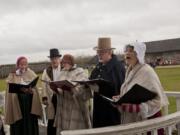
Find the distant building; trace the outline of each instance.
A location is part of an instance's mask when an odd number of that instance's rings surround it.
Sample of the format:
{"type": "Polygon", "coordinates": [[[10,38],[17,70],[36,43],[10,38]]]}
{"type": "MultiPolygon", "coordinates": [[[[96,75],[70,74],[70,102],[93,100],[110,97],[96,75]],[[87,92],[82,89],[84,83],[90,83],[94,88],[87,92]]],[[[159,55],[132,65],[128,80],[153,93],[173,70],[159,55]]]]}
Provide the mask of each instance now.
{"type": "Polygon", "coordinates": [[[155,63],[161,65],[171,65],[180,64],[180,38],[177,38],[173,39],[161,40],[157,41],[145,42],[146,46],[147,46],[146,55],[146,62],[149,63],[155,63]]]}

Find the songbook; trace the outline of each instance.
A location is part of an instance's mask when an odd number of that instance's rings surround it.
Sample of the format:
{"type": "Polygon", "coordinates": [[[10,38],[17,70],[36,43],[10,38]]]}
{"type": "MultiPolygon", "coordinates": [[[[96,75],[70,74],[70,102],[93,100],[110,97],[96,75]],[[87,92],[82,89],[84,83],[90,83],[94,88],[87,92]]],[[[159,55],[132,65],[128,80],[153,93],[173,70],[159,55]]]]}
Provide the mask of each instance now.
{"type": "Polygon", "coordinates": [[[97,78],[99,79],[94,79],[83,81],[72,81],[74,82],[78,82],[76,83],[87,85],[94,84],[107,86],[107,85],[111,86],[112,84],[113,83],[109,81],[102,78],[97,78]]]}
{"type": "Polygon", "coordinates": [[[32,81],[28,82],[18,83],[8,83],[9,85],[9,93],[22,93],[24,92],[20,90],[23,88],[34,88],[36,85],[38,81],[39,77],[38,75],[37,77],[35,77],[32,81]]]}
{"type": "Polygon", "coordinates": [[[71,91],[71,89],[75,87],[76,85],[71,82],[67,80],[55,81],[51,81],[41,80],[41,81],[46,83],[50,85],[50,87],[53,91],[58,92],[57,89],[57,88],[61,88],[62,90],[71,91]]]}
{"type": "Polygon", "coordinates": [[[103,95],[100,96],[103,98],[103,99],[108,101],[113,104],[119,104],[119,105],[123,103],[138,104],[145,102],[149,100],[150,100],[154,99],[157,95],[156,93],[151,91],[140,85],[136,84],[128,91],[128,92],[117,100],[112,99],[107,97],[103,95]]]}

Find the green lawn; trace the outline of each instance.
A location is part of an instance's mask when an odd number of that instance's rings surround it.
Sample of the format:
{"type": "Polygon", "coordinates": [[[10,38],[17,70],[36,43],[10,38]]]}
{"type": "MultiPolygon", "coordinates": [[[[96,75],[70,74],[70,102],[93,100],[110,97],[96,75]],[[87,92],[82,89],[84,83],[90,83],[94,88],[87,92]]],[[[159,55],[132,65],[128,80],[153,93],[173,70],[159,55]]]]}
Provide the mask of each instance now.
{"type": "Polygon", "coordinates": [[[5,90],[6,86],[5,79],[0,79],[0,91],[5,90]]]}
{"type": "Polygon", "coordinates": [[[178,68],[157,68],[156,71],[157,72],[162,84],[165,89],[165,90],[172,91],[180,91],[180,67],[176,67],[178,68]]]}
{"type": "MultiPolygon", "coordinates": [[[[168,91],[180,91],[180,67],[175,67],[173,68],[157,68],[155,69],[165,90],[168,91]]],[[[174,98],[169,98],[170,104],[169,109],[170,113],[174,112],[176,111],[176,107],[175,100],[174,98]]],[[[6,86],[5,79],[0,79],[0,90],[5,90],[6,86]]],[[[39,81],[38,86],[40,86],[40,82],[39,81]]]]}
{"type": "MultiPolygon", "coordinates": [[[[156,71],[164,88],[167,91],[180,91],[180,67],[175,67],[173,68],[156,68],[156,71]]],[[[176,103],[174,98],[170,97],[169,99],[170,103],[169,108],[169,113],[175,112],[176,110],[176,103]]]]}

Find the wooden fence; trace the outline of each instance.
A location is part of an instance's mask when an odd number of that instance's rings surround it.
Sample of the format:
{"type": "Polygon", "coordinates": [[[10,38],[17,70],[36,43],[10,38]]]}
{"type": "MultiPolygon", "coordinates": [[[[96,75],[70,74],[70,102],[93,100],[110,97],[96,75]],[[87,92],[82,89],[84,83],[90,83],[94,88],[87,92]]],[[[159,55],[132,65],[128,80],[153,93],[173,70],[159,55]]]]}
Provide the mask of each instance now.
{"type": "MultiPolygon", "coordinates": [[[[40,63],[31,63],[30,62],[29,67],[37,73],[42,73],[43,71],[49,64],[48,62],[42,62],[40,63]]],[[[0,68],[0,78],[4,78],[8,76],[8,74],[14,70],[15,69],[15,65],[1,65],[0,68]]]]}

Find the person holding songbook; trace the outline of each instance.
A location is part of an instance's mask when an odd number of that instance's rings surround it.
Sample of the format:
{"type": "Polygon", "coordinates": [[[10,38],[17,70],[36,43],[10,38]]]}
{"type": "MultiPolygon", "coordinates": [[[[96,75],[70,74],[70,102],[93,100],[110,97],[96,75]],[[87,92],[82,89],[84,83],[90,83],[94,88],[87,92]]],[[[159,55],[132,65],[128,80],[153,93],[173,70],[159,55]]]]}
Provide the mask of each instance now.
{"type": "Polygon", "coordinates": [[[18,93],[13,92],[12,94],[9,90],[9,83],[26,84],[30,82],[38,76],[29,68],[28,67],[28,62],[27,58],[22,56],[17,59],[15,72],[10,73],[7,79],[7,86],[5,104],[5,123],[9,125],[10,125],[10,135],[39,135],[38,118],[42,116],[42,109],[39,96],[38,91],[36,87],[29,87],[23,88],[23,87],[18,90],[15,91],[18,93]]]}
{"type": "MultiPolygon", "coordinates": [[[[55,93],[49,86],[47,83],[42,82],[42,103],[46,105],[47,106],[46,111],[48,121],[47,130],[47,135],[56,135],[56,128],[53,126],[54,122],[55,115],[56,111],[57,101],[57,97],[55,93]]],[[[61,56],[62,56],[57,48],[51,48],[49,51],[50,55],[48,56],[50,60],[50,65],[45,69],[44,70],[42,76],[42,80],[47,81],[58,81],[61,69],[61,56]]]]}
{"type": "Polygon", "coordinates": [[[59,93],[57,95],[57,108],[55,120],[55,125],[57,128],[57,134],[58,134],[63,130],[67,130],[84,129],[91,128],[90,115],[88,105],[88,100],[92,97],[92,93],[89,87],[86,88],[84,85],[77,85],[79,84],[73,81],[83,81],[88,80],[88,76],[82,68],[80,68],[76,67],[73,56],[69,54],[65,54],[62,59],[62,64],[63,68],[61,71],[59,80],[67,80],[72,83],[74,84],[74,88],[65,86],[67,87],[58,88],[59,93]]]}
{"type": "Polygon", "coordinates": [[[99,37],[98,42],[97,46],[93,48],[95,50],[97,54],[98,62],[96,66],[91,73],[89,80],[96,79],[102,79],[106,80],[111,83],[111,85],[107,85],[103,83],[97,86],[99,87],[93,90],[98,91],[100,92],[94,92],[93,103],[93,128],[103,127],[108,126],[119,125],[120,123],[120,114],[117,109],[111,106],[111,104],[103,99],[100,95],[101,94],[105,96],[110,98],[114,95],[118,95],[119,94],[119,90],[121,86],[124,81],[125,75],[125,70],[124,65],[117,57],[113,52],[115,48],[111,47],[111,38],[107,37],[99,37]]]}
{"type": "MultiPolygon", "coordinates": [[[[122,123],[128,123],[135,122],[143,120],[150,119],[162,116],[161,109],[169,104],[168,100],[164,92],[164,90],[158,77],[154,69],[147,64],[145,64],[144,58],[145,56],[146,46],[144,43],[136,42],[125,46],[125,60],[128,67],[126,74],[125,81],[122,86],[120,92],[120,97],[123,97],[127,92],[131,91],[134,86],[137,85],[136,89],[140,89],[142,88],[146,90],[153,92],[151,93],[156,93],[156,96],[152,99],[145,102],[140,103],[140,101],[138,104],[132,103],[122,103],[118,105],[117,106],[121,113],[122,119],[122,123]]],[[[159,135],[163,134],[163,130],[161,128],[158,132],[159,135]]],[[[143,91],[139,96],[144,96],[144,95],[143,91]]],[[[115,96],[114,98],[115,100],[119,97],[115,96]]]]}

